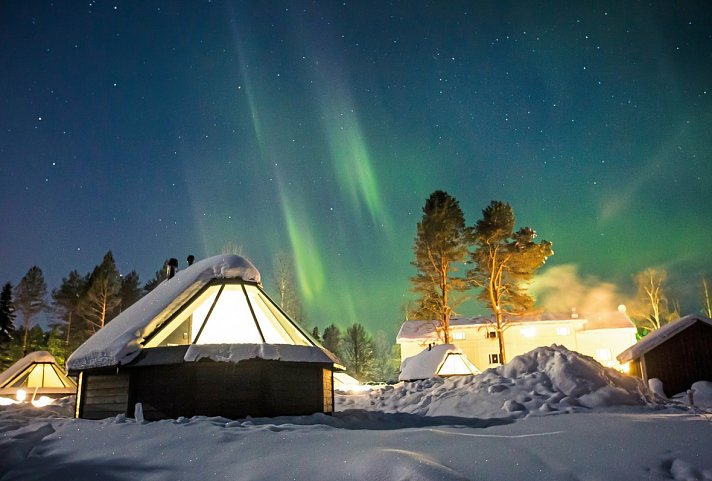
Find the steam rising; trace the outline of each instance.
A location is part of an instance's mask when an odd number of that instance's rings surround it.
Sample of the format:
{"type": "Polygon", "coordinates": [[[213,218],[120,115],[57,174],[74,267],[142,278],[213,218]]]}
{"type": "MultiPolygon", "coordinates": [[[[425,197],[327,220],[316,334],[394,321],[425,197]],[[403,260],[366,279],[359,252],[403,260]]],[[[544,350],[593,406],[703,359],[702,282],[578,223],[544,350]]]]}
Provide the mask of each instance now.
{"type": "Polygon", "coordinates": [[[535,298],[538,306],[546,312],[568,312],[575,308],[578,312],[590,313],[595,312],[607,312],[619,310],[625,301],[625,296],[619,293],[617,286],[611,283],[603,282],[592,276],[583,277],[579,274],[577,264],[566,264],[551,267],[535,277],[529,291],[535,298]]]}

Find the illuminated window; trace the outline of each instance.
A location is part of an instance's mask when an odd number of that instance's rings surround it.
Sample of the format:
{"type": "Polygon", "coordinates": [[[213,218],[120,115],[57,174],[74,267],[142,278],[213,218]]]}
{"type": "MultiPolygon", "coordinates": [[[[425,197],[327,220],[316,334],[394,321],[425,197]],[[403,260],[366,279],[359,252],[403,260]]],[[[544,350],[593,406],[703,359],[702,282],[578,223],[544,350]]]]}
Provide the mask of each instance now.
{"type": "Polygon", "coordinates": [[[453,335],[453,339],[456,340],[463,340],[466,338],[465,333],[465,332],[460,331],[458,332],[454,332],[453,335]]]}
{"type": "Polygon", "coordinates": [[[599,348],[601,349],[596,349],[594,358],[599,361],[609,361],[613,358],[612,357],[610,349],[604,348],[599,348]]]}
{"type": "Polygon", "coordinates": [[[299,331],[281,311],[274,305],[258,287],[248,284],[227,284],[210,286],[146,343],[146,347],[166,346],[192,344],[226,344],[257,343],[311,345],[307,337],[299,331]]]}
{"type": "Polygon", "coordinates": [[[571,334],[571,330],[570,327],[566,327],[557,327],[556,330],[557,335],[563,336],[567,336],[571,334]]]}
{"type": "Polygon", "coordinates": [[[520,332],[523,337],[530,338],[535,337],[536,333],[536,329],[533,327],[524,327],[520,329],[520,332]]]}
{"type": "Polygon", "coordinates": [[[489,363],[492,364],[499,364],[499,354],[489,354],[488,359],[489,357],[489,363]]]}

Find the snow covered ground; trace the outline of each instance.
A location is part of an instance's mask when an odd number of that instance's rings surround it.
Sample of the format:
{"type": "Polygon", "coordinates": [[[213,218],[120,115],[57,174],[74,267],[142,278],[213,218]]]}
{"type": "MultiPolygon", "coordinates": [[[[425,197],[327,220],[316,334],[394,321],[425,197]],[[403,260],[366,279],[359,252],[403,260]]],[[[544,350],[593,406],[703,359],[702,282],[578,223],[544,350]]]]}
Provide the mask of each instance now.
{"type": "Polygon", "coordinates": [[[636,380],[601,367],[595,361],[560,348],[541,348],[511,361],[508,365],[479,375],[447,380],[435,379],[403,384],[358,396],[337,397],[338,412],[333,415],[229,420],[203,417],[142,423],[121,416],[101,421],[71,420],[71,399],[39,409],[24,404],[0,407],[0,480],[237,480],[462,480],[466,479],[507,480],[630,480],[639,479],[712,480],[712,417],[705,412],[712,408],[712,382],[695,384],[694,408],[687,405],[687,396],[672,401],[657,398],[636,380]]]}

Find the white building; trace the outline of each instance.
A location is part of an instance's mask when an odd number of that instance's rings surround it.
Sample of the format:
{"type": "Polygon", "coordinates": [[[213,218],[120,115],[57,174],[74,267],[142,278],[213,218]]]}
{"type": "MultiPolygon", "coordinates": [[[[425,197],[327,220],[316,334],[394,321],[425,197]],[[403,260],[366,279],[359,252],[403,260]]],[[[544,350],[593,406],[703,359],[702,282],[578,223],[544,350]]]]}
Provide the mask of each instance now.
{"type": "MultiPolygon", "coordinates": [[[[505,349],[508,360],[538,347],[556,344],[592,357],[604,365],[621,369],[626,369],[616,361],[616,355],[623,351],[636,342],[636,329],[625,313],[617,311],[584,315],[574,312],[564,315],[547,313],[533,317],[527,317],[508,322],[504,333],[505,349]]],[[[478,369],[483,370],[500,364],[498,342],[492,319],[488,317],[451,318],[451,343],[457,346],[478,369]]],[[[417,354],[430,345],[442,343],[437,334],[435,321],[406,321],[401,327],[397,337],[397,343],[401,346],[401,360],[417,354]]]]}

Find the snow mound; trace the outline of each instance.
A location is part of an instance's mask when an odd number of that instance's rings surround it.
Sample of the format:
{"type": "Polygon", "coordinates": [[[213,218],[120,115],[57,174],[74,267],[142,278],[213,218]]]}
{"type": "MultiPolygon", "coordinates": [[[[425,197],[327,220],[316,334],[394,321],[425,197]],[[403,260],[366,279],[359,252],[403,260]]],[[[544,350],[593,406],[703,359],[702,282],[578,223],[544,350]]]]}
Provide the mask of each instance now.
{"type": "Polygon", "coordinates": [[[691,388],[694,392],[694,402],[696,406],[704,408],[712,409],[712,382],[708,381],[698,381],[691,386],[691,388]]]}
{"type": "Polygon", "coordinates": [[[579,407],[596,408],[625,405],[641,405],[649,403],[647,389],[642,381],[601,365],[592,358],[569,350],[561,346],[553,345],[549,347],[541,347],[516,357],[506,365],[487,370],[481,374],[446,379],[436,378],[390,386],[363,397],[342,400],[343,408],[356,408],[394,413],[398,412],[430,416],[450,416],[488,418],[517,418],[533,413],[547,413],[579,407]]]}

